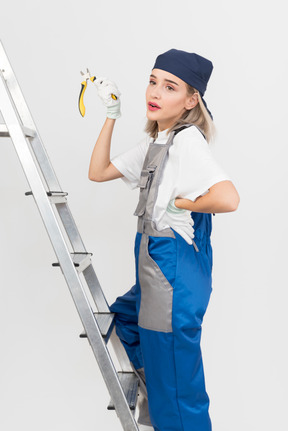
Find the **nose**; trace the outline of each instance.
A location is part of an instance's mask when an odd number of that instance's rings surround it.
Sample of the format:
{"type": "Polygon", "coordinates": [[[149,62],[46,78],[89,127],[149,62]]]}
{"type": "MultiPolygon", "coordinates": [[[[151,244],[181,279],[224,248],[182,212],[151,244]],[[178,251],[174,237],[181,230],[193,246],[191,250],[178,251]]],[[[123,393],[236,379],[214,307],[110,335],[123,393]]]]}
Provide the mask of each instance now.
{"type": "Polygon", "coordinates": [[[160,97],[160,93],[158,85],[153,85],[151,89],[151,97],[159,99],[158,98],[160,97]]]}

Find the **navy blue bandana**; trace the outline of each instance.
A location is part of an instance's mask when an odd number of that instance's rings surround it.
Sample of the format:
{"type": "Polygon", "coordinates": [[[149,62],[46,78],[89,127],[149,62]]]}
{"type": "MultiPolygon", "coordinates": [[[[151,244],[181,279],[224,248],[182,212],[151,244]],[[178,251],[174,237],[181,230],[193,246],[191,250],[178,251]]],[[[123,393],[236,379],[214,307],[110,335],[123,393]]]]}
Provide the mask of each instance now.
{"type": "Polygon", "coordinates": [[[211,112],[208,109],[206,103],[203,98],[210,77],[213,69],[213,65],[211,61],[197,54],[175,49],[170,49],[170,50],[159,55],[156,59],[153,69],[161,69],[173,74],[199,91],[204,104],[212,119],[213,119],[211,112]]]}

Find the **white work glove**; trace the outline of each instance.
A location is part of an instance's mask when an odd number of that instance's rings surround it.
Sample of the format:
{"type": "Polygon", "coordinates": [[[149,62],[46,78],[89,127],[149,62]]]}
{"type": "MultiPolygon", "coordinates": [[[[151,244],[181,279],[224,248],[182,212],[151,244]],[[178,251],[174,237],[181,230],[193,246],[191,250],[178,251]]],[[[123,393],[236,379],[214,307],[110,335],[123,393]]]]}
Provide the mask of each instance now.
{"type": "Polygon", "coordinates": [[[107,118],[118,119],[121,115],[120,106],[121,108],[120,99],[121,94],[114,82],[109,80],[105,77],[100,77],[93,81],[97,89],[99,97],[101,98],[104,104],[107,108],[107,118]],[[113,99],[112,94],[116,96],[117,100],[113,99]]]}
{"type": "Polygon", "coordinates": [[[167,207],[166,211],[162,219],[163,223],[166,223],[184,238],[186,242],[190,245],[192,244],[192,238],[194,238],[194,229],[192,226],[194,225],[194,221],[191,217],[191,213],[189,210],[177,208],[175,205],[175,199],[172,199],[169,203],[167,207]]]}

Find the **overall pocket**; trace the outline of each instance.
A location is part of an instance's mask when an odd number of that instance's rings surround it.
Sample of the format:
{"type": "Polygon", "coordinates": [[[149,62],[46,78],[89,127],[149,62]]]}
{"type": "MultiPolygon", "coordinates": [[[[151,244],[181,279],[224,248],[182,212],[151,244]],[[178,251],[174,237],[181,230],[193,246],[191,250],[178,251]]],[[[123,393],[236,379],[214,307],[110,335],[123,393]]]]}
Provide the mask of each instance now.
{"type": "Polygon", "coordinates": [[[154,173],[157,167],[156,165],[152,165],[145,167],[147,168],[141,171],[141,175],[139,183],[137,186],[140,187],[139,201],[135,211],[134,214],[136,216],[142,216],[145,212],[145,211],[148,195],[151,185],[153,179],[154,173]]]}
{"type": "Polygon", "coordinates": [[[177,239],[170,237],[157,237],[149,236],[148,241],[148,253],[152,261],[153,265],[157,266],[158,269],[163,275],[173,288],[174,286],[176,276],[177,256],[177,239]]]}

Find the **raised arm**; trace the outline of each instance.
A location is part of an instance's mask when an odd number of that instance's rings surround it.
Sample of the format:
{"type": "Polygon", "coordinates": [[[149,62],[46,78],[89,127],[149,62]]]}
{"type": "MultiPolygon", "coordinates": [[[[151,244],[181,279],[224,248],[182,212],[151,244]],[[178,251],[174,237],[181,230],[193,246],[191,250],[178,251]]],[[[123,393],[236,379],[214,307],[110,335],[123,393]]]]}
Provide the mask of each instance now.
{"type": "Polygon", "coordinates": [[[111,140],[113,131],[116,120],[107,117],[97,140],[94,148],[92,154],[90,162],[88,178],[92,181],[101,182],[107,181],[122,177],[124,175],[110,162],[110,158],[111,140]]]}
{"type": "Polygon", "coordinates": [[[107,109],[106,117],[107,117],[99,135],[92,153],[89,169],[88,178],[92,181],[100,182],[112,180],[124,176],[110,161],[110,153],[112,133],[114,128],[115,122],[121,115],[120,106],[121,108],[120,99],[121,94],[116,85],[113,81],[111,81],[104,77],[100,77],[93,81],[97,89],[98,94],[107,109]]]}

